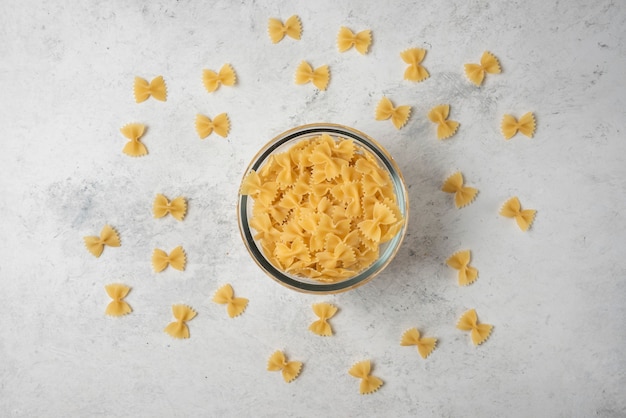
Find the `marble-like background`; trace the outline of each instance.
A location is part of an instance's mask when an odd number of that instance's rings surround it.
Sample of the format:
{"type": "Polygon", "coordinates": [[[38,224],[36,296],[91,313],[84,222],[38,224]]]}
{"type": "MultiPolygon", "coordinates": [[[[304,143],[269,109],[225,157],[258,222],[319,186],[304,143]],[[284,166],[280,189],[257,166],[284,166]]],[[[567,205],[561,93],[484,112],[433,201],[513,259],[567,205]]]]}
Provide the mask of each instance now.
{"type": "Polygon", "coordinates": [[[626,81],[626,6],[620,1],[328,1],[28,1],[0,1],[0,284],[0,415],[21,417],[156,416],[270,416],[626,417],[626,265],[624,256],[626,195],[626,81]],[[238,185],[249,160],[268,139],[296,125],[323,121],[350,125],[378,139],[397,160],[409,187],[411,214],[408,235],[394,262],[376,280],[351,292],[324,297],[297,293],[272,282],[250,259],[239,236],[235,210],[238,185]],[[457,211],[450,196],[439,190],[445,177],[458,169],[481,192],[473,205],[457,211]],[[504,71],[477,89],[463,77],[463,63],[476,62],[485,49],[499,56],[504,71]],[[184,222],[152,219],[151,206],[155,193],[188,197],[190,210],[184,222]],[[355,30],[372,29],[374,41],[369,55],[336,52],[335,35],[342,24],[355,30]],[[476,348],[454,323],[467,308],[476,308],[481,320],[496,325],[488,343],[476,348]],[[481,276],[474,285],[462,288],[444,261],[452,252],[469,247],[481,276]],[[299,15],[303,23],[303,40],[271,44],[266,33],[267,18],[299,15]],[[520,115],[528,110],[537,114],[537,136],[502,139],[498,125],[504,112],[520,115]],[[212,114],[228,112],[233,126],[228,138],[197,139],[193,123],[196,113],[212,114]],[[135,74],[149,79],[163,74],[168,86],[168,102],[133,103],[132,83],[135,74]],[[326,92],[293,84],[294,69],[303,58],[315,66],[329,64],[332,80],[326,92]],[[462,128],[454,138],[438,142],[426,111],[439,103],[449,103],[462,128]],[[369,357],[385,384],[376,395],[359,396],[357,381],[346,373],[352,363],[369,357]],[[499,217],[499,206],[513,194],[539,213],[531,232],[521,233],[512,220],[499,217]],[[186,302],[197,310],[189,340],[175,341],[161,330],[172,320],[170,305],[186,302]],[[401,130],[374,119],[374,107],[383,95],[414,108],[408,124],[401,130]],[[276,348],[305,363],[301,376],[290,385],[265,370],[267,358],[276,348]],[[333,320],[336,336],[317,338],[306,329],[313,318],[311,303],[329,300],[341,309],[333,320]],[[183,245],[189,257],[187,271],[151,272],[151,250],[183,245]],[[233,320],[210,299],[216,288],[227,282],[251,301],[245,314],[233,320]],[[405,82],[399,53],[410,46],[428,49],[424,65],[432,76],[420,84],[405,82]],[[122,154],[121,125],[134,121],[145,123],[148,156],[136,160],[122,154]],[[113,319],[102,314],[109,299],[102,286],[120,281],[133,287],[127,299],[135,311],[129,316],[113,319]],[[98,260],[84,250],[82,236],[96,234],[106,222],[116,227],[122,236],[122,248],[107,248],[98,260]],[[202,68],[216,69],[228,61],[239,75],[238,85],[208,95],[201,83],[202,68]],[[413,326],[439,339],[438,349],[424,362],[412,348],[398,346],[401,333],[413,326]]]}

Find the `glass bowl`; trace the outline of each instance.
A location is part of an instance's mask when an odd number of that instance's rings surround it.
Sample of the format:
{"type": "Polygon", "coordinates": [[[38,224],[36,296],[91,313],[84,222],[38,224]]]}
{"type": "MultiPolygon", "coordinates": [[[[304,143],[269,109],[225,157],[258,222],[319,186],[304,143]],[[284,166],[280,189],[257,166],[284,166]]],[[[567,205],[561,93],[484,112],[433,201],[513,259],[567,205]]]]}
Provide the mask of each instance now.
{"type": "Polygon", "coordinates": [[[396,254],[405,236],[408,223],[409,207],[407,192],[401,172],[392,157],[378,142],[361,132],[346,126],[327,123],[317,123],[297,127],[282,133],[267,143],[255,156],[244,174],[244,179],[252,170],[257,171],[261,169],[271,156],[286,151],[298,142],[327,134],[334,138],[352,139],[355,144],[370,152],[374,157],[380,167],[389,174],[399,210],[404,221],[399,230],[392,239],[380,245],[378,258],[368,267],[349,277],[343,278],[333,282],[325,282],[284,271],[270,262],[265,255],[261,246],[255,239],[255,230],[249,225],[254,201],[251,196],[240,194],[238,200],[238,220],[241,236],[252,258],[263,271],[274,280],[287,287],[302,292],[320,294],[338,293],[352,289],[364,284],[372,279],[377,275],[389,264],[396,254]]]}

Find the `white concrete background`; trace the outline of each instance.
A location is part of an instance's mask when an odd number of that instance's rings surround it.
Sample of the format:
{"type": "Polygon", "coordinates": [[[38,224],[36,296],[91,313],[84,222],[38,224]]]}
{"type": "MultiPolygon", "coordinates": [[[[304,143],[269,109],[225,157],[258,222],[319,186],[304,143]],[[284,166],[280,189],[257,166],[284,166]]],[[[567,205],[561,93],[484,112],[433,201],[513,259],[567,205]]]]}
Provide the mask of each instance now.
{"type": "Polygon", "coordinates": [[[270,416],[626,417],[626,267],[624,254],[626,197],[625,130],[626,6],[609,0],[546,1],[344,2],[233,1],[6,1],[0,2],[0,215],[0,416],[59,417],[116,416],[270,416]],[[408,183],[412,211],[407,239],[394,262],[374,281],[352,292],[326,297],[295,293],[269,280],[250,259],[239,236],[235,210],[238,184],[250,159],[268,139],[296,125],[322,121],[347,124],[376,137],[395,157],[408,183]],[[445,177],[458,169],[481,192],[473,205],[458,211],[449,196],[439,190],[445,177]],[[498,133],[502,114],[534,111],[539,125],[534,139],[518,136],[507,142],[498,133]],[[335,37],[340,25],[373,31],[374,42],[369,55],[336,52],[335,37]],[[481,276],[473,286],[460,288],[444,260],[455,251],[469,247],[481,276]],[[454,323],[467,308],[476,308],[480,319],[496,326],[490,340],[476,349],[454,323]],[[190,210],[184,222],[152,219],[151,206],[155,193],[188,197],[190,210]],[[374,119],[374,107],[383,95],[414,108],[408,124],[401,131],[374,119]],[[164,76],[169,92],[167,102],[133,103],[133,76],[164,76]],[[504,73],[489,76],[479,89],[463,77],[463,63],[476,62],[484,50],[490,50],[500,59],[504,73]],[[303,58],[315,66],[329,64],[332,76],[327,92],[293,84],[294,69],[303,58]],[[512,221],[498,216],[499,206],[513,194],[539,213],[531,231],[523,234],[512,221]],[[267,19],[299,14],[303,24],[302,40],[271,44],[266,32],[267,19]],[[194,115],[227,112],[233,124],[230,136],[198,140],[194,130],[194,115]],[[148,156],[136,160],[122,154],[121,125],[134,121],[146,123],[148,156]],[[151,272],[150,257],[153,247],[169,249],[183,244],[189,259],[187,271],[151,272]],[[174,303],[187,303],[197,310],[189,340],[174,340],[164,333],[174,303]],[[362,397],[347,370],[356,360],[372,359],[375,374],[386,382],[378,393],[362,397]],[[412,47],[426,48],[429,79],[417,85],[404,80],[400,51],[412,47]],[[289,385],[265,369],[269,354],[278,349],[305,363],[301,376],[289,385]],[[319,338],[306,330],[313,317],[311,303],[329,300],[341,309],[332,322],[336,336],[319,338]],[[452,104],[451,118],[462,123],[457,136],[438,142],[426,111],[440,102],[452,104]],[[127,299],[135,311],[122,319],[104,316],[108,300],[103,285],[121,281],[133,287],[127,299]],[[84,250],[82,237],[97,233],[106,222],[119,229],[123,247],[107,248],[98,260],[84,250]],[[216,288],[230,282],[238,294],[251,299],[247,311],[235,320],[210,300],[216,288]],[[217,69],[229,61],[240,77],[237,85],[208,95],[201,83],[202,68],[217,69]],[[399,343],[401,334],[412,326],[439,339],[438,347],[427,361],[399,343]]]}

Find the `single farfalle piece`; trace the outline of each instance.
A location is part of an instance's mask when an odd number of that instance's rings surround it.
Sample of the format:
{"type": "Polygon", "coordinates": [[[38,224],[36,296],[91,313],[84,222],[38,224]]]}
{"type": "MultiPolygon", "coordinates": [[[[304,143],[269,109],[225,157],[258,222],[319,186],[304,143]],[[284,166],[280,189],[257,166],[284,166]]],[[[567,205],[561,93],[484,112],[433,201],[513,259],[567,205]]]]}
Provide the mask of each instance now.
{"type": "Polygon", "coordinates": [[[212,120],[208,117],[204,115],[198,114],[196,117],[195,125],[196,131],[198,135],[201,139],[205,139],[207,137],[213,132],[222,137],[227,137],[230,129],[230,122],[228,117],[226,113],[221,113],[212,120]]]}
{"type": "Polygon", "coordinates": [[[105,314],[111,316],[122,316],[132,312],[132,310],[128,303],[123,300],[126,297],[130,290],[130,287],[122,284],[110,284],[105,286],[105,289],[110,298],[113,299],[106,307],[105,314]]]}
{"type": "Polygon", "coordinates": [[[478,275],[478,270],[475,268],[469,265],[471,257],[470,250],[465,250],[457,252],[447,259],[446,264],[450,267],[458,271],[458,281],[459,285],[464,286],[468,285],[472,283],[477,279],[478,275]]]}
{"type": "Polygon", "coordinates": [[[230,64],[224,64],[221,68],[218,73],[204,68],[202,76],[203,83],[207,91],[211,93],[217,90],[220,85],[231,86],[235,84],[237,79],[236,74],[233,68],[230,64]]]}
{"type": "Polygon", "coordinates": [[[190,337],[189,329],[186,323],[195,317],[197,314],[192,308],[186,305],[179,304],[172,306],[172,312],[174,317],[176,321],[169,324],[164,330],[167,333],[173,337],[179,339],[186,339],[190,337]]]}
{"type": "Polygon", "coordinates": [[[461,172],[456,172],[450,176],[445,180],[441,190],[447,193],[454,193],[454,198],[456,208],[461,208],[468,205],[473,202],[478,192],[479,191],[475,188],[464,186],[464,181],[461,172]]]}
{"type": "Polygon", "coordinates": [[[162,101],[166,101],[167,94],[167,90],[165,82],[162,76],[157,76],[149,82],[141,77],[135,77],[133,90],[136,103],[140,103],[146,101],[151,96],[157,100],[162,101]]]}
{"type": "Polygon", "coordinates": [[[162,271],[169,266],[177,270],[182,271],[185,269],[186,263],[186,256],[184,250],[182,246],[178,246],[172,250],[169,255],[164,251],[160,249],[154,249],[152,256],[152,264],[154,271],[158,273],[162,271]]]}
{"type": "Polygon", "coordinates": [[[432,352],[436,348],[437,339],[430,337],[421,337],[420,332],[416,328],[412,328],[404,332],[402,336],[400,346],[416,346],[419,354],[422,358],[426,359],[432,352]]]}
{"type": "Polygon", "coordinates": [[[452,120],[448,120],[450,108],[450,106],[446,104],[433,107],[428,113],[428,117],[432,122],[437,124],[437,138],[440,140],[448,138],[454,135],[457,131],[459,126],[458,122],[452,120]]]}
{"type": "Polygon", "coordinates": [[[227,304],[227,309],[228,315],[232,318],[236,317],[244,312],[248,304],[248,299],[240,297],[234,297],[234,292],[232,286],[229,284],[225,284],[218,289],[214,295],[213,300],[215,303],[222,304],[227,304]]]}
{"type": "Polygon", "coordinates": [[[366,54],[372,41],[371,30],[365,30],[361,31],[356,34],[352,32],[348,27],[341,26],[337,38],[337,45],[339,52],[345,52],[354,46],[357,51],[361,54],[366,54]]]}
{"type": "Polygon", "coordinates": [[[119,131],[130,141],[126,143],[122,151],[126,154],[133,157],[143,156],[147,154],[148,152],[144,144],[139,141],[139,140],[143,135],[145,131],[145,125],[138,123],[129,123],[122,127],[119,131]]]}
{"type": "Polygon", "coordinates": [[[170,202],[167,197],[162,194],[157,194],[154,201],[153,206],[153,214],[155,218],[161,218],[167,215],[167,214],[171,214],[177,221],[182,221],[186,215],[187,207],[186,199],[184,197],[180,196],[174,199],[170,202]]]}
{"type": "Polygon", "coordinates": [[[500,215],[510,218],[514,218],[516,220],[517,224],[522,231],[526,231],[529,229],[533,222],[536,214],[536,210],[530,209],[526,209],[522,210],[520,200],[516,197],[512,197],[504,203],[500,211],[500,215]]]}
{"type": "Polygon", "coordinates": [[[302,27],[300,19],[297,15],[293,15],[286,20],[284,24],[278,18],[270,18],[268,24],[268,33],[270,38],[273,43],[277,43],[283,39],[285,35],[299,41],[301,38],[302,27]]]}
{"type": "Polygon", "coordinates": [[[275,351],[270,357],[267,364],[267,371],[281,371],[284,381],[288,383],[292,382],[300,373],[303,363],[298,361],[287,361],[287,360],[283,352],[279,351],[275,351]]]}
{"type": "Polygon", "coordinates": [[[457,328],[464,331],[471,331],[471,339],[474,345],[479,345],[485,342],[489,337],[491,333],[493,326],[488,324],[478,324],[478,318],[475,309],[472,309],[467,311],[462,315],[457,324],[457,328]]]}
{"type": "Polygon", "coordinates": [[[368,239],[376,243],[380,242],[382,233],[381,225],[390,225],[396,223],[397,219],[392,210],[386,205],[377,201],[374,205],[371,219],[367,219],[359,222],[357,226],[361,233],[368,239]]]}
{"type": "Polygon", "coordinates": [[[312,305],[313,312],[320,318],[315,321],[309,326],[309,330],[318,335],[323,336],[330,336],[334,334],[331,327],[327,320],[333,317],[337,313],[338,308],[331,304],[327,303],[317,303],[312,305]]]}
{"type": "Polygon", "coordinates": [[[480,64],[465,64],[464,67],[466,76],[471,82],[477,86],[480,86],[483,82],[486,73],[495,74],[502,73],[498,59],[494,55],[487,51],[485,51],[481,57],[480,64]]]}
{"type": "Polygon", "coordinates": [[[409,64],[404,73],[404,79],[411,81],[418,82],[423,81],[429,77],[429,73],[421,64],[426,54],[426,50],[421,48],[410,48],[400,53],[400,56],[405,63],[409,64]]]}
{"type": "Polygon", "coordinates": [[[330,73],[328,65],[323,65],[315,69],[312,68],[306,61],[302,61],[296,70],[295,77],[295,84],[305,84],[311,81],[319,90],[326,90],[330,77],[330,73]]]}
{"type": "Polygon", "coordinates": [[[240,193],[243,195],[249,195],[263,204],[263,205],[268,206],[275,198],[278,192],[278,184],[273,181],[263,181],[257,171],[251,170],[249,174],[247,174],[242,183],[240,193]]]}
{"type": "Polygon", "coordinates": [[[104,249],[104,246],[117,247],[121,245],[119,235],[114,228],[109,225],[105,225],[102,229],[99,236],[88,236],[84,237],[84,242],[85,246],[90,253],[96,257],[100,257],[104,249]]]}
{"type": "Polygon", "coordinates": [[[411,106],[405,105],[394,107],[393,103],[387,97],[383,97],[378,104],[376,108],[375,115],[376,120],[384,120],[391,119],[392,123],[397,129],[401,129],[408,121],[411,111],[411,106]]]}
{"type": "Polygon", "coordinates": [[[505,139],[509,140],[519,132],[532,139],[536,128],[536,124],[534,114],[531,112],[527,112],[518,120],[513,116],[509,114],[504,115],[501,122],[501,132],[505,139]]]}
{"type": "Polygon", "coordinates": [[[361,379],[360,386],[360,394],[368,394],[372,393],[376,391],[383,385],[383,381],[379,378],[371,375],[371,365],[370,360],[365,360],[355,364],[349,369],[348,373],[354,377],[361,379]]]}

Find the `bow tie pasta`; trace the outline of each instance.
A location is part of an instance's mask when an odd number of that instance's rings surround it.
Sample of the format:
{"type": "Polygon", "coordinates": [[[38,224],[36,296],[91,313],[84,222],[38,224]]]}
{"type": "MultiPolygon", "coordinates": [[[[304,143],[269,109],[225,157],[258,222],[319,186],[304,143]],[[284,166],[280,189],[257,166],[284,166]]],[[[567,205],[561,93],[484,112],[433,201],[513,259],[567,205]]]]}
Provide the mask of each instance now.
{"type": "Polygon", "coordinates": [[[254,200],[249,223],[254,230],[257,243],[267,259],[281,271],[326,282],[335,282],[355,275],[368,267],[378,259],[380,245],[391,240],[401,230],[404,220],[398,205],[391,178],[372,154],[351,140],[324,134],[298,142],[285,152],[274,154],[256,171],[251,171],[243,180],[240,192],[254,200]]]}

